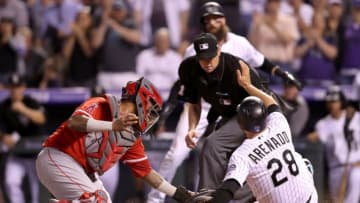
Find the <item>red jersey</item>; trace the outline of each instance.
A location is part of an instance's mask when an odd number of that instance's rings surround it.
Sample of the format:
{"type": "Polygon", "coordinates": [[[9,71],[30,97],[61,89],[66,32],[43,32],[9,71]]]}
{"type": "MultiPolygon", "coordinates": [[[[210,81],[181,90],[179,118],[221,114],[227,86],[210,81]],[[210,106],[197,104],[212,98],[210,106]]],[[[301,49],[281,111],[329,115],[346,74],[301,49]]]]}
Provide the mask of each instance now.
{"type": "MultiPolygon", "coordinates": [[[[135,136],[124,131],[122,132],[107,131],[99,132],[89,132],[91,133],[74,131],[68,127],[68,121],[64,121],[61,125],[55,132],[46,139],[43,145],[45,147],[53,147],[73,157],[85,170],[88,173],[98,172],[100,175],[113,166],[117,161],[122,160],[125,164],[129,166],[134,174],[139,177],[144,177],[151,171],[151,167],[146,155],[145,154],[143,145],[140,137],[136,138],[135,136]]],[[[97,120],[113,121],[113,118],[111,110],[113,108],[108,100],[104,97],[98,97],[94,98],[90,98],[78,107],[72,115],[84,115],[97,120]]]]}

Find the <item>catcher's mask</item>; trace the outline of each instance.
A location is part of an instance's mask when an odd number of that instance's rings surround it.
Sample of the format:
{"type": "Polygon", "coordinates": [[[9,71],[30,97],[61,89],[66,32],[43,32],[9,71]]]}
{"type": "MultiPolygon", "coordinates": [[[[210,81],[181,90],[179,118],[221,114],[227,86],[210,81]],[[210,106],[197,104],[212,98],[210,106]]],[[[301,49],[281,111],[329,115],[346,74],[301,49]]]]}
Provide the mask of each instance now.
{"type": "Polygon", "coordinates": [[[143,77],[136,81],[132,81],[128,82],[126,86],[122,90],[122,100],[129,100],[135,103],[138,117],[139,117],[139,129],[141,134],[145,134],[158,120],[160,116],[160,112],[163,104],[161,97],[158,91],[152,83],[148,80],[143,77]]]}

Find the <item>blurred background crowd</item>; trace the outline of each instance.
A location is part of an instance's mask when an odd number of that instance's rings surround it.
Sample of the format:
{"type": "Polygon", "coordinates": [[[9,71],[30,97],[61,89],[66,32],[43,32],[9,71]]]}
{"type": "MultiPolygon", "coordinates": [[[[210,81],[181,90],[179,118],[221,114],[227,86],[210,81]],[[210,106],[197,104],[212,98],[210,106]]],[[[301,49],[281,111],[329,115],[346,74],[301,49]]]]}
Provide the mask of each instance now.
{"type": "MultiPolygon", "coordinates": [[[[167,89],[177,78],[177,68],[187,46],[200,31],[199,9],[205,0],[175,0],[171,1],[153,0],[0,0],[0,88],[3,88],[9,74],[16,72],[26,77],[28,86],[38,88],[85,86],[90,87],[96,83],[106,88],[119,88],[123,78],[131,79],[143,74],[151,80],[159,80],[158,85],[167,89]]],[[[360,0],[318,0],[314,1],[296,0],[281,1],[280,3],[264,0],[225,0],[220,2],[224,8],[230,31],[247,37],[257,49],[273,62],[297,76],[307,84],[352,83],[354,78],[360,67],[360,58],[356,56],[360,48],[360,0]]]]}
{"type": "MultiPolygon", "coordinates": [[[[161,90],[164,100],[168,97],[170,89],[178,77],[178,68],[187,47],[201,30],[199,9],[207,0],[0,0],[0,91],[6,91],[10,85],[18,85],[15,80],[9,85],[9,78],[15,73],[25,79],[24,84],[29,88],[43,89],[73,87],[99,88],[103,90],[119,90],[127,81],[136,79],[140,76],[145,76],[161,90]]],[[[229,28],[234,33],[244,36],[266,57],[301,80],[305,86],[326,87],[333,84],[348,85],[356,87],[360,86],[360,0],[220,0],[219,3],[223,6],[229,28]]],[[[305,100],[294,86],[288,85],[284,87],[283,96],[286,100],[298,104],[298,111],[294,112],[289,119],[294,136],[301,137],[304,133],[305,125],[312,119],[305,100]]],[[[269,77],[270,85],[282,85],[282,82],[269,77]]],[[[4,172],[5,164],[4,158],[0,166],[4,172]]],[[[1,174],[2,189],[6,188],[1,174]]],[[[166,131],[174,131],[169,127],[166,131]]],[[[323,111],[317,114],[325,115],[323,111]]]]}

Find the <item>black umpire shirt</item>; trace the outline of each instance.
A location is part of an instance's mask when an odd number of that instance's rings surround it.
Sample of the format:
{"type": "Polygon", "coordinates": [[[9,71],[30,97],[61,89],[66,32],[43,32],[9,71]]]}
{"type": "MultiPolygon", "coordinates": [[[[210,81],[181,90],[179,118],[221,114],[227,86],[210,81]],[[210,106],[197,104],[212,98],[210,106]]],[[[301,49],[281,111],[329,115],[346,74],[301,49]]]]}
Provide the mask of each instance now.
{"type": "MultiPolygon", "coordinates": [[[[186,59],[180,64],[179,75],[181,82],[184,86],[183,99],[186,101],[194,104],[200,102],[201,96],[207,102],[211,104],[212,108],[221,116],[227,118],[234,116],[236,113],[236,107],[243,99],[249,95],[237,82],[236,70],[240,69],[239,58],[229,54],[221,52],[219,63],[215,70],[209,74],[203,71],[195,55],[186,59]]],[[[251,80],[252,84],[259,88],[263,89],[263,80],[253,68],[250,68],[251,80]]],[[[245,63],[247,62],[241,60],[245,63]]]]}

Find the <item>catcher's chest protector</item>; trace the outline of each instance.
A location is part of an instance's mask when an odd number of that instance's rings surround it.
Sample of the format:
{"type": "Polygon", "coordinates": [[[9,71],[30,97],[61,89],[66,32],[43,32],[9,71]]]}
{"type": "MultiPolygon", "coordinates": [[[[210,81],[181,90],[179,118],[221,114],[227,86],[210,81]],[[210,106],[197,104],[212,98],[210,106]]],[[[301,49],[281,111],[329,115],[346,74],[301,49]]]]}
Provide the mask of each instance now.
{"type": "MultiPolygon", "coordinates": [[[[94,132],[88,133],[85,137],[85,143],[86,155],[87,161],[92,168],[101,175],[115,164],[126,152],[129,148],[133,146],[136,140],[136,136],[128,132],[124,131],[121,132],[117,131],[100,131],[98,132],[94,132]]],[[[106,97],[107,101],[109,104],[113,118],[118,118],[119,114],[118,107],[119,103],[118,99],[114,96],[107,94],[106,97]]]]}

